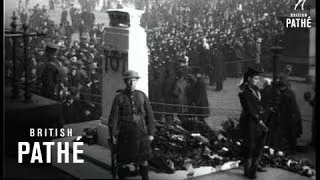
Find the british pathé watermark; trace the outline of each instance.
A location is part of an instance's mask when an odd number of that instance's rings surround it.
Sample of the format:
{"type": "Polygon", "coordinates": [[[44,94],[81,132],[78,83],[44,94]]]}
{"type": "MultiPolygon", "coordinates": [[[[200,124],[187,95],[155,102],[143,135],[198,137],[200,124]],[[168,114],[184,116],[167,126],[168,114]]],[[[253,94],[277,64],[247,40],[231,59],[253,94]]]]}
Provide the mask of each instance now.
{"type": "Polygon", "coordinates": [[[309,10],[305,10],[305,8],[304,6],[306,2],[306,0],[298,0],[295,4],[293,9],[285,20],[286,29],[287,28],[311,28],[312,26],[312,21],[309,10]]]}

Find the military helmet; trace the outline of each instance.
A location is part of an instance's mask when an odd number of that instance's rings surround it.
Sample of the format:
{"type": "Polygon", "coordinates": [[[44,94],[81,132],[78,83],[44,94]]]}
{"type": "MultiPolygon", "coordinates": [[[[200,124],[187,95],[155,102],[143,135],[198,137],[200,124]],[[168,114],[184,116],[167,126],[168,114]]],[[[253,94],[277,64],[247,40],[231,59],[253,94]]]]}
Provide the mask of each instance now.
{"type": "Polygon", "coordinates": [[[139,74],[135,71],[131,70],[129,70],[125,72],[124,75],[123,79],[135,78],[139,79],[140,78],[139,74]]]}

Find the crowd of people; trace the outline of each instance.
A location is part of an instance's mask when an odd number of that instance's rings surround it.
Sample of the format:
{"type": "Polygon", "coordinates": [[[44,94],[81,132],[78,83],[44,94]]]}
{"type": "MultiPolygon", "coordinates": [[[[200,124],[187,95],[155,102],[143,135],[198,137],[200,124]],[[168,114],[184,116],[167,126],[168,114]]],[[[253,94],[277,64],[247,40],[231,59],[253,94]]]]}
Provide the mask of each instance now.
{"type": "MultiPolygon", "coordinates": [[[[67,8],[63,8],[60,24],[55,24],[49,17],[45,6],[41,8],[38,3],[33,9],[30,9],[31,13],[28,19],[29,32],[41,32],[45,34],[44,36],[37,36],[29,37],[28,46],[28,57],[30,60],[30,79],[32,86],[31,90],[46,97],[63,102],[64,110],[65,123],[73,123],[90,120],[99,119],[101,115],[101,85],[102,63],[104,55],[102,39],[102,28],[103,24],[92,24],[95,22],[88,19],[88,14],[93,13],[87,10],[73,16],[71,14],[71,24],[64,15],[67,8]],[[80,32],[80,41],[73,40],[71,35],[76,32],[80,32]],[[48,55],[53,53],[53,49],[57,50],[54,56],[48,55]],[[77,20],[81,21],[79,26],[77,20]]],[[[24,58],[23,42],[22,38],[15,41],[16,62],[18,63],[19,80],[24,81],[24,72],[22,63],[24,58]]],[[[8,78],[12,75],[12,49],[6,53],[7,59],[6,66],[6,74],[8,78]]],[[[8,49],[13,46],[13,41],[7,39],[8,49]]],[[[20,17],[26,16],[21,12],[20,17]]],[[[70,11],[72,12],[73,6],[71,5],[70,11]]]]}
{"type": "MultiPolygon", "coordinates": [[[[194,78],[198,71],[203,81],[207,76],[210,84],[216,86],[216,90],[219,91],[223,89],[223,82],[226,76],[226,62],[241,60],[249,60],[253,59],[253,62],[260,61],[260,56],[271,54],[269,48],[276,43],[281,43],[281,38],[284,32],[284,27],[278,17],[288,12],[287,11],[291,1],[206,1],[176,0],[178,1],[155,1],[151,3],[149,11],[143,15],[141,24],[148,29],[148,45],[150,52],[150,65],[149,69],[150,89],[150,98],[154,101],[170,104],[180,104],[192,106],[202,104],[193,102],[191,99],[197,95],[192,94],[180,93],[179,98],[184,100],[177,101],[173,91],[174,87],[185,84],[184,92],[192,92],[190,77],[194,78]],[[183,69],[178,76],[178,69],[183,69]]],[[[191,113],[194,108],[186,108],[185,113],[191,113]]],[[[207,95],[202,93],[200,97],[207,95]]],[[[175,111],[165,110],[170,112],[175,111]]]]}
{"type": "MultiPolygon", "coordinates": [[[[234,1],[230,0],[226,1],[207,1],[178,0],[174,1],[155,1],[149,11],[144,17],[142,25],[154,30],[149,32],[148,37],[148,44],[150,49],[151,59],[151,63],[155,64],[150,68],[152,72],[163,72],[174,63],[178,64],[182,62],[189,64],[189,66],[200,66],[204,74],[210,77],[210,84],[224,79],[225,71],[225,62],[240,60],[248,60],[258,58],[257,53],[262,56],[270,53],[269,48],[275,43],[276,39],[280,39],[284,31],[283,26],[278,17],[284,14],[289,9],[290,1],[234,1]],[[223,58],[213,58],[211,54],[222,54],[223,58]],[[222,59],[217,63],[216,59],[222,59]],[[258,47],[261,43],[261,49],[258,47]]],[[[154,76],[164,76],[164,74],[154,76]]]]}
{"type": "MultiPolygon", "coordinates": [[[[212,1],[175,0],[170,1],[156,1],[152,3],[146,18],[140,23],[148,29],[148,45],[150,52],[149,82],[151,102],[156,102],[177,105],[175,106],[157,106],[153,104],[155,110],[167,112],[166,119],[174,119],[176,113],[180,118],[195,117],[202,121],[210,115],[206,89],[205,76],[209,77],[210,85],[215,85],[218,91],[222,90],[225,77],[225,62],[233,61],[239,59],[245,59],[256,58],[257,48],[257,42],[261,43],[261,54],[267,54],[271,45],[283,35],[283,26],[277,17],[285,13],[290,1],[263,1],[244,0],[212,1]],[[201,108],[188,107],[186,106],[194,106],[201,108]]],[[[20,13],[21,22],[28,22],[30,30],[46,33],[45,37],[30,37],[29,44],[29,57],[31,61],[31,75],[34,89],[47,97],[62,101],[67,108],[65,115],[67,123],[71,123],[96,119],[100,119],[101,111],[101,87],[102,63],[104,59],[103,44],[103,24],[94,23],[95,19],[93,11],[98,1],[80,1],[81,9],[75,8],[70,0],[64,2],[68,5],[63,8],[60,24],[56,24],[49,18],[46,7],[37,5],[31,9],[32,13],[29,18],[25,10],[20,13]],[[46,50],[49,41],[58,45],[59,52],[51,57],[46,57],[46,50]],[[57,76],[53,78],[49,76],[43,76],[44,72],[51,72],[50,68],[56,71],[57,76]],[[71,36],[78,31],[80,35],[80,41],[74,41],[71,36]],[[71,18],[71,22],[67,20],[68,10],[71,18]]],[[[17,40],[17,59],[23,60],[23,43],[17,40]]],[[[12,63],[8,61],[6,70],[9,75],[12,63]]],[[[103,1],[105,7],[111,1],[103,1]]],[[[23,79],[23,71],[19,71],[21,79],[23,79]]],[[[52,1],[50,6],[54,6],[56,2],[52,1]]],[[[156,116],[157,120],[162,116],[156,116]]],[[[49,11],[55,8],[50,7],[49,11]]]]}

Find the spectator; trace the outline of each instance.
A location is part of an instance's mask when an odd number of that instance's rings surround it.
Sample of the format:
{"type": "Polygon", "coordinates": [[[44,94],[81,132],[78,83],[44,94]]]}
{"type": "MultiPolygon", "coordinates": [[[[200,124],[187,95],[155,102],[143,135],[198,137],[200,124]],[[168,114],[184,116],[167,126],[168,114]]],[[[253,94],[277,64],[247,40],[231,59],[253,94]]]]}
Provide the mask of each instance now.
{"type": "MultiPolygon", "coordinates": [[[[178,106],[178,107],[175,112],[183,114],[184,113],[188,112],[188,108],[184,106],[188,105],[188,101],[186,93],[187,93],[187,82],[185,78],[185,74],[181,71],[177,73],[177,78],[178,78],[175,83],[172,93],[174,98],[174,104],[177,104],[178,106]]],[[[178,115],[179,119],[184,120],[186,119],[186,117],[182,115],[178,115]]]]}
{"type": "Polygon", "coordinates": [[[63,112],[63,116],[64,118],[65,124],[77,123],[80,122],[80,115],[78,105],[75,101],[75,99],[74,94],[70,94],[66,97],[66,101],[63,104],[63,109],[62,107],[63,112]]]}
{"type": "Polygon", "coordinates": [[[60,23],[64,26],[66,25],[67,21],[67,17],[68,13],[65,7],[64,7],[61,14],[61,19],[60,23]]]}
{"type": "Polygon", "coordinates": [[[188,96],[194,98],[194,106],[200,107],[195,109],[195,114],[199,114],[198,119],[199,120],[203,122],[205,117],[209,117],[210,116],[209,105],[207,94],[206,84],[205,83],[202,74],[198,73],[196,73],[196,80],[194,85],[193,96],[188,96]]]}
{"type": "Polygon", "coordinates": [[[66,39],[67,43],[66,41],[66,47],[69,48],[70,48],[70,43],[71,45],[72,39],[73,30],[72,26],[71,26],[69,21],[67,21],[65,27],[65,31],[66,39]]]}

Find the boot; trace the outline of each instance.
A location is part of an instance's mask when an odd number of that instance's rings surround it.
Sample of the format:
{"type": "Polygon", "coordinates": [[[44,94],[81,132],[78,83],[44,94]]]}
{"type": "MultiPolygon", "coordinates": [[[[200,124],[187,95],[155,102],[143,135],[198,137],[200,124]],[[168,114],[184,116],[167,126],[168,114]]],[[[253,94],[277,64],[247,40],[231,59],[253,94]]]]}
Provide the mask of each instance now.
{"type": "Polygon", "coordinates": [[[141,165],[140,168],[140,173],[142,177],[142,180],[149,180],[148,171],[148,166],[141,165]]]}
{"type": "Polygon", "coordinates": [[[260,172],[266,172],[268,171],[261,166],[259,164],[257,167],[257,171],[260,172]]]}
{"type": "Polygon", "coordinates": [[[259,164],[260,160],[260,156],[256,157],[258,158],[253,158],[253,163],[252,161],[253,165],[254,166],[255,166],[256,171],[260,172],[264,172],[268,171],[265,169],[259,164]]]}
{"type": "Polygon", "coordinates": [[[249,173],[247,177],[250,179],[256,179],[257,178],[256,174],[257,168],[258,167],[254,165],[250,168],[249,173]]]}
{"type": "Polygon", "coordinates": [[[123,168],[125,167],[120,167],[118,170],[118,175],[119,179],[122,179],[126,180],[128,175],[129,169],[128,167],[123,168]]]}
{"type": "Polygon", "coordinates": [[[250,159],[247,159],[244,165],[244,176],[245,176],[250,179],[255,179],[256,177],[256,167],[253,163],[253,159],[252,158],[248,158],[250,159]]]}
{"type": "Polygon", "coordinates": [[[244,160],[244,176],[248,177],[250,174],[250,172],[252,164],[252,159],[250,158],[246,160],[244,160]]]}

